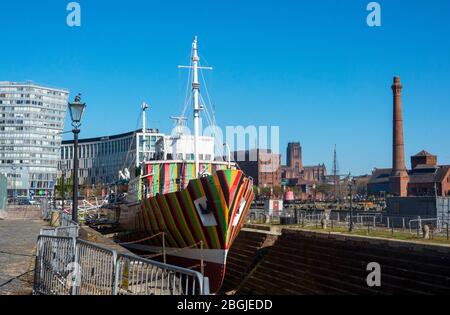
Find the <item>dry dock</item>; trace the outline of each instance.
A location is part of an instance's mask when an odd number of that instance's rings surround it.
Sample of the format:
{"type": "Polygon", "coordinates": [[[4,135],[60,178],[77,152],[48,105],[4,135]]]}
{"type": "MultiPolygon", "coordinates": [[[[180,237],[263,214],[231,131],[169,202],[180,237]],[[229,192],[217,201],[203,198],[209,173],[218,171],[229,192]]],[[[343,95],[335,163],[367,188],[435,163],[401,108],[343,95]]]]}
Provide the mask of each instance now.
{"type": "Polygon", "coordinates": [[[247,295],[284,294],[304,295],[313,294],[327,295],[336,294],[450,294],[450,245],[430,244],[342,234],[289,229],[285,228],[278,233],[245,229],[241,232],[229,254],[229,262],[223,291],[227,294],[247,295]],[[381,286],[370,287],[366,281],[370,272],[367,268],[370,262],[377,262],[381,267],[381,286]]]}

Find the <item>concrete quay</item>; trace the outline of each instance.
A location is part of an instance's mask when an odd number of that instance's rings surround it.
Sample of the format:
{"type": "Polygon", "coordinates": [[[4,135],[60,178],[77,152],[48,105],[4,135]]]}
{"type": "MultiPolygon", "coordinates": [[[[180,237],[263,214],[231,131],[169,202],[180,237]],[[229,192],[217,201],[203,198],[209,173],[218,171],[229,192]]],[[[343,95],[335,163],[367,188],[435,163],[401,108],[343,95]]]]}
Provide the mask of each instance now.
{"type": "Polygon", "coordinates": [[[32,284],[35,259],[36,242],[41,228],[49,225],[41,220],[7,219],[5,220],[0,220],[0,295],[30,295],[32,292],[32,284]]]}

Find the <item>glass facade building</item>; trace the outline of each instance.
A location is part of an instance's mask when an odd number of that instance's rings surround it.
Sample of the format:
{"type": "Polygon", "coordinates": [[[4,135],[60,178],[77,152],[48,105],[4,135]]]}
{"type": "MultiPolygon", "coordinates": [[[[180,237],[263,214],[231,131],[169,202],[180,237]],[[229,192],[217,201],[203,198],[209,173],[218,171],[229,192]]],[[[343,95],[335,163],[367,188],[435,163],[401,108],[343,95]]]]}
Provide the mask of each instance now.
{"type": "MultiPolygon", "coordinates": [[[[146,135],[146,141],[144,141],[142,130],[118,135],[79,140],[78,154],[79,160],[79,167],[78,176],[80,186],[90,187],[96,185],[104,185],[112,183],[119,179],[119,171],[123,171],[127,167],[134,178],[135,168],[139,166],[143,159],[143,149],[145,144],[146,160],[155,158],[156,142],[165,136],[154,129],[148,129],[146,135]]],[[[72,176],[74,151],[73,146],[73,140],[68,141],[63,141],[61,148],[58,178],[64,173],[65,178],[72,176]]]]}
{"type": "Polygon", "coordinates": [[[23,83],[5,82],[0,81],[0,173],[5,174],[8,180],[8,199],[27,198],[35,199],[52,196],[56,180],[60,149],[68,101],[69,91],[64,89],[51,88],[30,82],[23,83]]]}

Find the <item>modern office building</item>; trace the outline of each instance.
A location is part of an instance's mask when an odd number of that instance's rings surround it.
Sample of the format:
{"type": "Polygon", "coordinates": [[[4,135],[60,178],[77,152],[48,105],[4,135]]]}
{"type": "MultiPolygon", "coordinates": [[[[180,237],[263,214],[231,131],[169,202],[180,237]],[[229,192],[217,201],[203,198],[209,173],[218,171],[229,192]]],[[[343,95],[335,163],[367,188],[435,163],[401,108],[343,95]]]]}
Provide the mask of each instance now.
{"type": "Polygon", "coordinates": [[[52,196],[57,173],[57,166],[59,158],[59,151],[62,139],[61,132],[63,131],[68,100],[69,91],[40,85],[30,82],[20,83],[0,81],[0,173],[5,174],[8,180],[8,199],[27,198],[39,198],[52,196]]]}
{"type": "MultiPolygon", "coordinates": [[[[146,136],[146,141],[144,142],[142,130],[135,131],[117,135],[79,140],[79,146],[78,150],[79,160],[79,185],[88,188],[97,185],[104,185],[112,183],[119,179],[119,172],[127,168],[134,178],[135,169],[140,165],[144,157],[144,143],[146,159],[155,159],[156,143],[165,136],[155,129],[147,129],[146,136]]],[[[61,158],[58,168],[58,179],[63,173],[66,178],[72,177],[73,167],[73,158],[74,154],[73,145],[73,140],[69,141],[63,141],[60,152],[61,158]]]]}

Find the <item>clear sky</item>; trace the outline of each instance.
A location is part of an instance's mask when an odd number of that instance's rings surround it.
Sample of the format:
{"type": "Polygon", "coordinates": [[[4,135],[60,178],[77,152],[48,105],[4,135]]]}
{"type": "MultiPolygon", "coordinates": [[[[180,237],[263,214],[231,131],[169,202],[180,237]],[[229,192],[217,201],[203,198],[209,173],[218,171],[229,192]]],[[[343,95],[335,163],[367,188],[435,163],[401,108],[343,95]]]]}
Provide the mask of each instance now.
{"type": "Polygon", "coordinates": [[[199,35],[200,52],[215,69],[207,78],[219,125],[279,125],[281,134],[281,151],[284,155],[287,141],[301,141],[305,164],[325,163],[331,169],[333,146],[337,143],[340,172],[358,174],[369,173],[373,167],[391,167],[392,99],[390,87],[394,75],[400,75],[404,86],[404,124],[407,157],[424,149],[438,155],[440,163],[450,164],[450,0],[392,0],[378,1],[382,8],[382,27],[370,29],[366,23],[368,0],[324,0],[320,1],[268,0],[235,0],[173,1],[131,0],[125,1],[81,0],[82,27],[70,29],[66,24],[66,0],[16,0],[0,2],[0,80],[17,81],[32,80],[39,83],[68,88],[72,93],[81,92],[88,106],[82,129],[82,137],[100,136],[130,131],[135,128],[141,102],[146,99],[153,107],[149,114],[150,125],[168,133],[172,124],[168,116],[180,114],[183,106],[185,71],[177,69],[177,64],[188,64],[191,41],[195,34],[199,35]]]}

